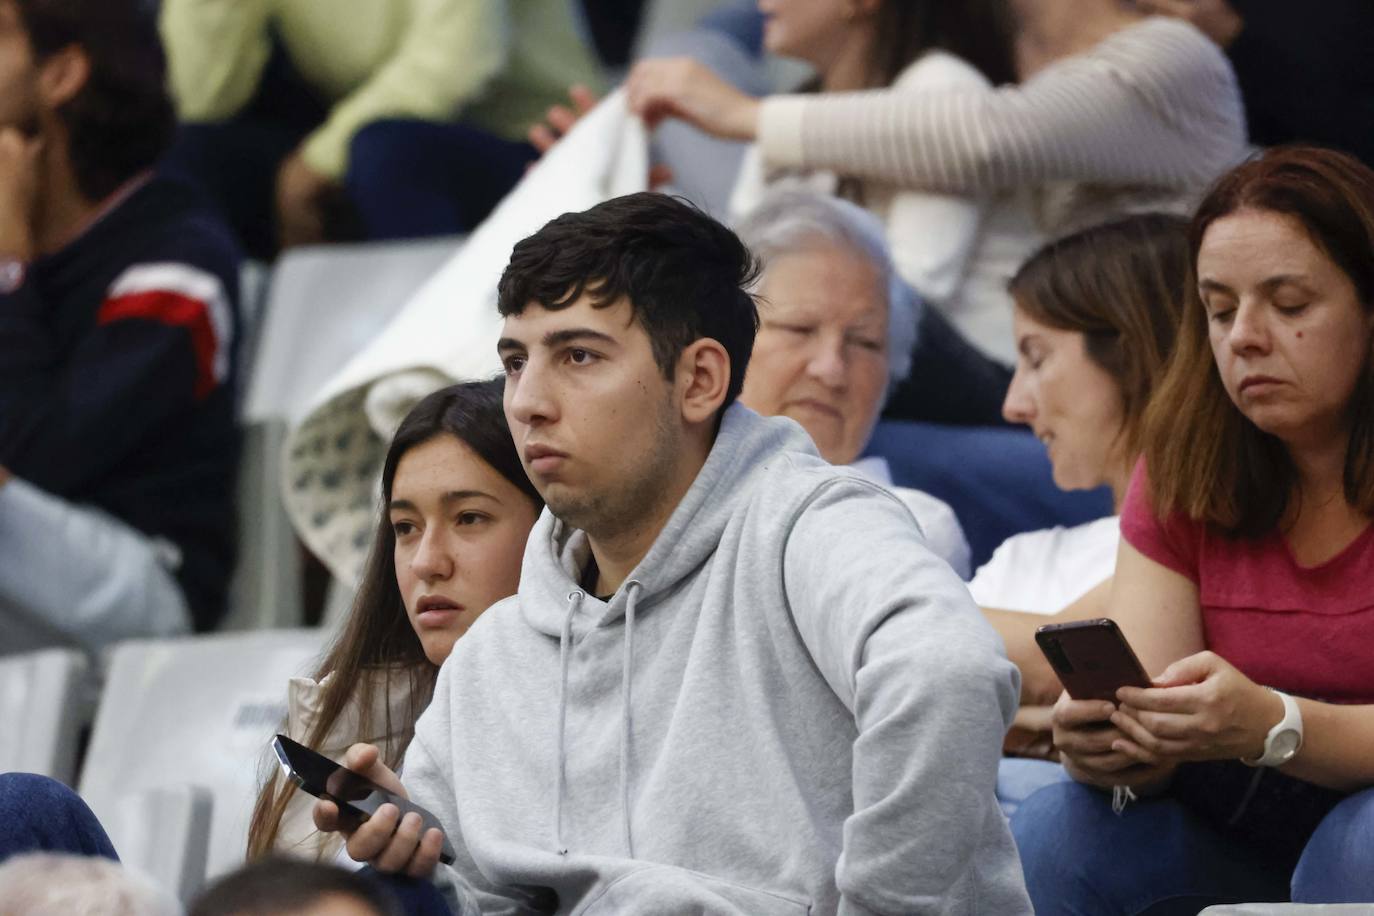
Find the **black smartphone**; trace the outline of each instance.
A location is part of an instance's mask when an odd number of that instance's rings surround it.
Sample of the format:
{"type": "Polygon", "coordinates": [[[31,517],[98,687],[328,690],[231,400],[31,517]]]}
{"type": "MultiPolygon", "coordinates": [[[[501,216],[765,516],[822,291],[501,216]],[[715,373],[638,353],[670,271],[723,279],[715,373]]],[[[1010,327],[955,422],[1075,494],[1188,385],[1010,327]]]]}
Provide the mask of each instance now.
{"type": "Polygon", "coordinates": [[[1130,646],[1114,621],[1106,618],[1042,626],[1036,630],[1036,641],[1071,698],[1116,701],[1116,691],[1123,686],[1150,687],[1151,682],[1130,646]]]}
{"type": "MultiPolygon", "coordinates": [[[[338,806],[341,818],[352,828],[366,821],[382,804],[395,804],[403,816],[412,811],[420,815],[422,822],[421,834],[433,827],[443,830],[442,825],[435,816],[420,806],[384,789],[367,779],[283,735],[277,734],[273,742],[273,749],[287,778],[304,791],[318,798],[334,802],[338,806]]],[[[439,860],[446,864],[453,864],[454,851],[445,834],[439,860]]]]}

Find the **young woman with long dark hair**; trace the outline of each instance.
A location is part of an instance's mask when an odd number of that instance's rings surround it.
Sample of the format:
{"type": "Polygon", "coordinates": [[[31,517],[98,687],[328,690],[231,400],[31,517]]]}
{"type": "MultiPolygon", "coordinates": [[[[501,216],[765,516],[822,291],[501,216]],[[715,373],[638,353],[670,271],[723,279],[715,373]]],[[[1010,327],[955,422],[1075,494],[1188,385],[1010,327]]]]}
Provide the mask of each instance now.
{"type": "MultiPolygon", "coordinates": [[[[419,716],[430,700],[438,670],[456,641],[489,606],[516,592],[525,542],[543,504],[520,464],[502,408],[502,381],[496,380],[456,384],[423,398],[403,420],[390,445],[382,470],[382,507],[372,549],[352,611],[341,632],[311,677],[293,679],[289,689],[287,733],[325,755],[338,758],[356,741],[377,744],[388,767],[399,767],[419,716]]],[[[250,823],[248,853],[250,859],[274,852],[325,858],[338,848],[336,839],[315,833],[311,817],[312,799],[297,792],[278,773],[262,788],[250,823]]]]}

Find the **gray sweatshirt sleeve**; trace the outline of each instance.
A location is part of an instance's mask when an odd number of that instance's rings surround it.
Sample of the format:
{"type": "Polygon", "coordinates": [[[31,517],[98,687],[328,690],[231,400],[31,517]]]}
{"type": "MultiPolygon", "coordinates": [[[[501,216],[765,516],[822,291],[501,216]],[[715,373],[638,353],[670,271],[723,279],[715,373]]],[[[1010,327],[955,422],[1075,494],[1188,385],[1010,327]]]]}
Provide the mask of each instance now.
{"type": "Polygon", "coordinates": [[[415,736],[406,752],[402,780],[411,800],[425,808],[438,818],[455,853],[453,866],[440,864],[432,877],[455,916],[518,916],[536,912],[526,907],[523,900],[505,895],[489,883],[477,868],[462,835],[455,785],[457,775],[448,753],[449,710],[450,686],[447,666],[441,670],[432,702],[417,722],[415,736]]]}
{"type": "Polygon", "coordinates": [[[824,484],[795,518],[784,551],[784,581],[789,607],[800,634],[824,677],[854,715],[859,735],[853,749],[853,813],[845,822],[836,879],[843,898],[841,914],[978,912],[995,898],[1014,901],[1023,896],[1015,853],[994,796],[1002,740],[1018,703],[1019,675],[957,576],[925,547],[905,507],[883,489],[851,478],[824,484]]]}

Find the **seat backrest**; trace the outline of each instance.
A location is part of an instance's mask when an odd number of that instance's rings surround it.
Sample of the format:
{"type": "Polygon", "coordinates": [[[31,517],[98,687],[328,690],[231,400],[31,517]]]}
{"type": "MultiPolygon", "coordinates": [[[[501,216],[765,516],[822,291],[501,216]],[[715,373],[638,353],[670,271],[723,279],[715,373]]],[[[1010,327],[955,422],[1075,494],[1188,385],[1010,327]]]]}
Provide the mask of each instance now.
{"type": "Polygon", "coordinates": [[[213,810],[213,799],[209,790],[201,786],[178,785],[151,788],[121,796],[116,805],[102,814],[102,824],[112,839],[117,837],[117,850],[125,866],[134,869],[183,902],[188,902],[198,894],[206,881],[208,848],[213,810]]]}
{"type": "MultiPolygon", "coordinates": [[[[158,833],[157,825],[130,823],[128,797],[160,789],[193,786],[205,789],[213,801],[206,864],[208,878],[230,870],[242,862],[252,805],[268,763],[267,744],[284,719],[287,681],[292,676],[310,672],[328,637],[324,630],[276,630],[121,643],[112,651],[108,676],[81,776],[80,793],[99,818],[112,826],[111,837],[117,851],[157,848],[139,838],[158,833]]],[[[158,874],[157,862],[131,862],[149,874],[158,874]]],[[[168,887],[180,894],[188,887],[168,887]]]]}
{"type": "Polygon", "coordinates": [[[80,651],[66,649],[49,649],[0,658],[0,772],[25,772],[46,775],[70,786],[74,785],[76,752],[80,729],[89,719],[90,710],[84,687],[88,666],[86,658],[80,651]]]}
{"type": "Polygon", "coordinates": [[[273,269],[243,412],[245,423],[276,419],[296,420],[310,405],[313,397],[336,372],[378,335],[424,282],[455,254],[461,240],[454,236],[420,241],[310,247],[287,252],[273,269]]]}

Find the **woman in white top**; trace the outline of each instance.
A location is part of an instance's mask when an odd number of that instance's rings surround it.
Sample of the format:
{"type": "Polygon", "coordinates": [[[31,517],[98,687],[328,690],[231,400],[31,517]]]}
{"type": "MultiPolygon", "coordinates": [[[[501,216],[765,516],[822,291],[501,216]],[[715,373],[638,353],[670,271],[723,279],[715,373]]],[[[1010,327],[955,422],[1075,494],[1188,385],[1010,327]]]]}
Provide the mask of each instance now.
{"type": "MultiPolygon", "coordinates": [[[[293,678],[288,688],[287,735],[337,761],[354,742],[376,743],[387,766],[397,769],[411,738],[416,720],[429,703],[438,671],[454,644],[489,606],[516,592],[525,542],[544,504],[522,468],[502,408],[503,380],[455,384],[424,397],[403,420],[389,447],[382,470],[382,506],[373,545],[354,606],[342,630],[311,678],[293,678]]],[[[314,828],[311,812],[313,801],[277,774],[262,788],[249,826],[248,857],[254,858],[274,852],[320,859],[331,857],[339,848],[338,834],[321,835],[314,828]]]]}
{"type": "Polygon", "coordinates": [[[634,70],[629,81],[631,105],[652,124],[666,117],[680,117],[715,135],[757,142],[766,169],[832,169],[857,179],[881,181],[909,189],[971,197],[1028,189],[1034,196],[1034,215],[1041,230],[1054,236],[1128,212],[1152,209],[1185,213],[1211,181],[1242,158],[1247,148],[1243,108],[1234,73],[1222,51],[1197,29],[1179,20],[1145,16],[1116,0],[1022,0],[1017,5],[1020,85],[981,89],[844,92],[751,99],[706,72],[644,64],[634,70]]]}
{"type": "Polygon", "coordinates": [[[762,414],[790,416],[804,427],[827,462],[849,466],[892,490],[904,501],[919,523],[931,549],[965,579],[969,572],[970,548],[954,512],[945,502],[920,491],[894,486],[887,464],[880,457],[861,458],[888,394],[905,377],[911,365],[911,347],[919,304],[895,271],[884,243],[881,224],[870,214],[849,202],[799,189],[772,192],[735,229],[763,265],[757,289],[760,325],[740,395],[741,403],[762,414]]]}
{"type": "MultiPolygon", "coordinates": [[[[1162,372],[1177,331],[1188,264],[1186,221],[1170,215],[1138,215],[1070,235],[1036,252],[1011,281],[1019,362],[1003,409],[1009,421],[1028,425],[1047,448],[1056,485],[1063,490],[1110,488],[1118,510],[1138,456],[1146,401],[1162,372]]],[[[1024,753],[1045,740],[1048,707],[1063,688],[1033,641],[1034,631],[1052,613],[1058,621],[1106,615],[1105,596],[1114,568],[1120,530],[1115,516],[1073,528],[1030,532],[1009,538],[974,576],[969,589],[1004,639],[1010,657],[1022,671],[1022,709],[1008,749],[1024,753]]]]}
{"type": "MultiPolygon", "coordinates": [[[[1029,207],[1013,193],[968,195],[931,193],[903,188],[882,180],[858,180],[835,171],[776,168],[766,164],[757,144],[747,153],[731,199],[731,214],[736,220],[756,206],[767,187],[798,184],[849,199],[867,208],[883,222],[892,259],[900,275],[982,352],[1007,366],[1014,362],[1006,279],[1043,240],[1029,217],[1029,207]]],[[[859,4],[838,0],[777,0],[762,5],[766,16],[764,40],[769,52],[806,61],[818,74],[811,86],[817,93],[888,87],[904,92],[979,92],[1014,79],[1010,16],[1004,0],[951,3],[941,0],[885,0],[859,4]]]]}

